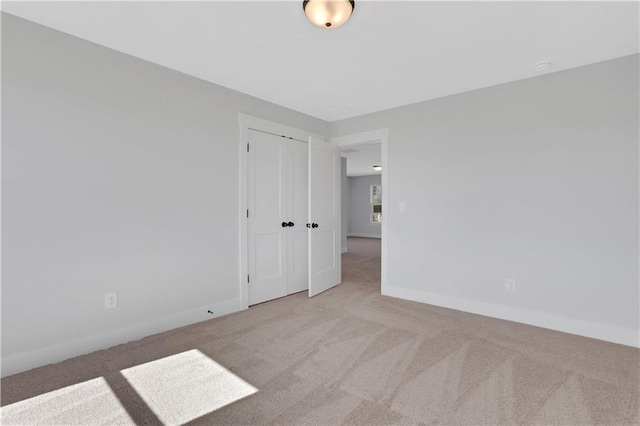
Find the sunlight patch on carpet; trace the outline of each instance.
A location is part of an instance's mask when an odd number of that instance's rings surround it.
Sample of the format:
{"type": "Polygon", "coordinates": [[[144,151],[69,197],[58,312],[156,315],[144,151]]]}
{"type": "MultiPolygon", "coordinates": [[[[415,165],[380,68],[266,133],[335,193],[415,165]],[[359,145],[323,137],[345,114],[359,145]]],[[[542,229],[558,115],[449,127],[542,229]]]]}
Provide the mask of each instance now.
{"type": "Polygon", "coordinates": [[[5,406],[0,409],[0,423],[4,425],[76,425],[101,424],[106,425],[134,423],[102,376],[94,379],[69,386],[5,406]]]}
{"type": "Polygon", "coordinates": [[[161,421],[167,424],[183,424],[255,393],[257,389],[199,351],[194,349],[120,371],[124,377],[161,421]]]}

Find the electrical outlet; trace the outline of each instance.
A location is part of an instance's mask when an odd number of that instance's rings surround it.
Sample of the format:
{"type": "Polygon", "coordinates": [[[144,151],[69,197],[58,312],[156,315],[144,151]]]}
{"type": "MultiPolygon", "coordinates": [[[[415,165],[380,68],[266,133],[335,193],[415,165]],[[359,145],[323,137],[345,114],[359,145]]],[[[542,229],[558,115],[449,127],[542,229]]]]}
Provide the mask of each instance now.
{"type": "Polygon", "coordinates": [[[117,293],[109,293],[105,294],[105,309],[113,309],[117,307],[117,293]]]}
{"type": "Polygon", "coordinates": [[[506,279],[506,288],[505,286],[506,291],[513,292],[517,291],[516,290],[516,280],[514,279],[506,279]]]}

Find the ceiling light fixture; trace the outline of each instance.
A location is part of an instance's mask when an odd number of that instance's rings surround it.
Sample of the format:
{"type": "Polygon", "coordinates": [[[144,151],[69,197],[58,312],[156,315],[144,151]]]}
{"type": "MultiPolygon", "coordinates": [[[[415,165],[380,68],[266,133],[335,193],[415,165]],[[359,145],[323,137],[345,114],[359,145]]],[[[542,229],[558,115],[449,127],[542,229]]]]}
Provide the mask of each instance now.
{"type": "Polygon", "coordinates": [[[376,171],[380,171],[382,170],[382,166],[379,165],[376,165],[372,166],[373,170],[376,171]]]}
{"type": "Polygon", "coordinates": [[[355,2],[352,0],[303,0],[303,10],[310,21],[316,26],[324,28],[333,28],[338,27],[346,22],[351,15],[355,7],[355,2]]]}

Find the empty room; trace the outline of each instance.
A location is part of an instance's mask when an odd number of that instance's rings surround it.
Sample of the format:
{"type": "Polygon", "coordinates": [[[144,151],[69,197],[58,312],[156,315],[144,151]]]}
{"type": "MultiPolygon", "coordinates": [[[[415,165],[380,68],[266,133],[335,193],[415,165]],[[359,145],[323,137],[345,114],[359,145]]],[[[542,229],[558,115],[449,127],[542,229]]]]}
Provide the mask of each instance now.
{"type": "Polygon", "coordinates": [[[83,1],[1,2],[1,304],[0,423],[8,425],[218,424],[225,425],[418,425],[639,425],[640,417],[640,2],[287,0],[283,1],[83,1]]]}

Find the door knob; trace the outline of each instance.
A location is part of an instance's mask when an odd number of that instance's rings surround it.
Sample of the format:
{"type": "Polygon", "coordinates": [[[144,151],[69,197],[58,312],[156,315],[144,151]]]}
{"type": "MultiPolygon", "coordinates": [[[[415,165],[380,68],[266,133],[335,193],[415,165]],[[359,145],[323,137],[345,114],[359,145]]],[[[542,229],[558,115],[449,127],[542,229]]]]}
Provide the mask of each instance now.
{"type": "Polygon", "coordinates": [[[318,228],[319,225],[317,223],[313,223],[312,226],[312,228],[318,228]]]}
{"type": "Polygon", "coordinates": [[[294,223],[290,221],[290,223],[289,221],[287,225],[290,227],[293,227],[294,225],[294,223]]]}
{"type": "Polygon", "coordinates": [[[311,224],[309,223],[307,223],[306,226],[307,228],[311,228],[311,224]]]}
{"type": "Polygon", "coordinates": [[[281,224],[284,229],[286,227],[290,225],[286,222],[282,222],[282,224],[281,224]]]}

